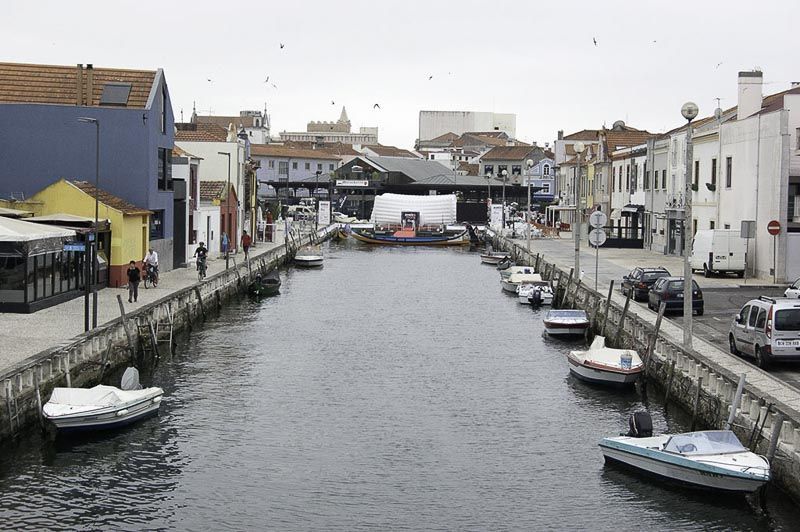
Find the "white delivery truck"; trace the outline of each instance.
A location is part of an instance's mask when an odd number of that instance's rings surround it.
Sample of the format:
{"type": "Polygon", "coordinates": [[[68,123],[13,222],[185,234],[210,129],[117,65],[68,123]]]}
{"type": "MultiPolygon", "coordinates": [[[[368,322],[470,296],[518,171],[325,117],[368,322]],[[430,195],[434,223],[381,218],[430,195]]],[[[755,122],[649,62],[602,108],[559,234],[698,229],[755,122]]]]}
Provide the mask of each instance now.
{"type": "Polygon", "coordinates": [[[739,230],[726,230],[711,229],[707,230],[698,230],[694,237],[692,247],[691,264],[692,270],[703,270],[705,276],[708,277],[720,273],[736,273],[739,277],[743,277],[745,269],[746,239],[741,238],[739,230]]]}

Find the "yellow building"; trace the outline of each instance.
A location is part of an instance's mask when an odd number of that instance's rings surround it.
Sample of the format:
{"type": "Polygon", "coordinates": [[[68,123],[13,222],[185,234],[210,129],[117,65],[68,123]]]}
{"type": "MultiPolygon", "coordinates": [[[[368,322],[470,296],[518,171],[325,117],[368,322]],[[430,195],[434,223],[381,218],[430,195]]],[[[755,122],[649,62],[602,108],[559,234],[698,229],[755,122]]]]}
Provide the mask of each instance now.
{"type": "MultiPolygon", "coordinates": [[[[109,265],[108,285],[116,288],[127,283],[126,269],[130,260],[141,261],[146,254],[149,237],[149,218],[151,211],[133,205],[120,198],[100,189],[98,197],[99,203],[98,220],[108,220],[110,227],[110,238],[103,238],[102,231],[100,238],[100,252],[109,265]]],[[[83,181],[70,181],[62,179],[38,192],[25,201],[8,202],[1,206],[32,211],[37,217],[60,214],[67,214],[93,219],[95,215],[95,188],[93,184],[83,181]]]]}

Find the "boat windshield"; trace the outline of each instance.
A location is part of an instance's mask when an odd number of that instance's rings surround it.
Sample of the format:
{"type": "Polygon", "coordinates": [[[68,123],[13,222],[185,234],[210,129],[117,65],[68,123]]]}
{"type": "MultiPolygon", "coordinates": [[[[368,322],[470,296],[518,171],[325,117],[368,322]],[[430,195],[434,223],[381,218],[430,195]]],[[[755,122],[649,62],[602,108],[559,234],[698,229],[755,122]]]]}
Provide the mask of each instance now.
{"type": "Polygon", "coordinates": [[[666,443],[664,447],[665,451],[686,455],[699,455],[716,454],[737,453],[746,451],[734,433],[728,430],[720,430],[716,431],[703,431],[680,434],[672,436],[666,443]]]}
{"type": "Polygon", "coordinates": [[[586,312],[582,310],[552,310],[548,312],[548,317],[553,318],[561,318],[586,319],[587,317],[586,312]]]}

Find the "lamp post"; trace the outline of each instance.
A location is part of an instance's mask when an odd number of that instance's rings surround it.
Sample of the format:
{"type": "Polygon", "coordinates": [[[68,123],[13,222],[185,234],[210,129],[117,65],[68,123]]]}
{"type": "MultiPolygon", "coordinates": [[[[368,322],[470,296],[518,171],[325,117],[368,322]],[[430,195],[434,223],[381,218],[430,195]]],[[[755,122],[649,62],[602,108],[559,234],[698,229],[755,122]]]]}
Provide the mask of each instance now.
{"type": "MultiPolygon", "coordinates": [[[[230,189],[231,163],[231,152],[223,152],[221,151],[217,154],[227,157],[227,178],[225,194],[226,202],[226,213],[222,220],[231,213],[228,212],[230,205],[230,195],[229,197],[230,189]]],[[[228,245],[225,250],[226,270],[229,266],[229,249],[235,240],[231,239],[237,239],[237,235],[229,234],[228,237],[228,245]]],[[[231,228],[226,225],[227,232],[231,233],[231,228]]],[[[209,234],[206,238],[210,238],[209,234]]]]}
{"type": "Polygon", "coordinates": [[[535,162],[531,159],[527,159],[526,163],[527,171],[527,222],[526,226],[527,230],[527,252],[530,257],[531,245],[531,172],[535,162]]]}
{"type": "Polygon", "coordinates": [[[318,230],[319,212],[319,201],[317,193],[319,177],[322,172],[320,169],[315,172],[315,187],[313,195],[316,201],[315,202],[316,217],[315,218],[315,230],[318,230]]]}
{"type": "MultiPolygon", "coordinates": [[[[91,123],[95,125],[96,133],[95,182],[95,217],[93,229],[93,240],[91,256],[91,270],[90,279],[86,278],[85,319],[85,331],[89,331],[88,301],[89,283],[91,283],[92,301],[92,329],[97,327],[98,300],[97,289],[99,270],[97,262],[98,248],[99,186],[99,176],[100,124],[98,119],[89,117],[79,117],[77,121],[85,123],[91,123]]],[[[89,255],[85,255],[85,260],[89,260],[89,255]]]]}
{"type": "Polygon", "coordinates": [[[502,228],[501,233],[506,227],[506,199],[505,192],[507,176],[508,173],[506,169],[503,169],[500,173],[502,177],[503,181],[502,190],[502,204],[503,208],[502,213],[502,228]]]}
{"type": "Polygon", "coordinates": [[[487,180],[488,195],[487,198],[487,225],[491,225],[491,181],[493,174],[486,171],[485,176],[487,180]]]}
{"type": "Polygon", "coordinates": [[[686,144],[686,153],[684,218],[683,237],[684,270],[683,311],[684,315],[683,332],[683,344],[686,349],[692,349],[693,309],[693,288],[691,262],[692,230],[692,180],[693,146],[691,121],[699,114],[699,107],[693,102],[686,102],[681,109],[681,114],[687,121],[686,144]]]}
{"type": "Polygon", "coordinates": [[[576,163],[575,180],[573,188],[575,196],[575,216],[573,232],[575,250],[574,265],[574,271],[579,280],[581,271],[580,266],[581,223],[581,192],[580,187],[581,181],[580,177],[581,165],[581,158],[582,154],[585,150],[585,146],[583,142],[578,141],[573,146],[576,156],[576,163]]]}

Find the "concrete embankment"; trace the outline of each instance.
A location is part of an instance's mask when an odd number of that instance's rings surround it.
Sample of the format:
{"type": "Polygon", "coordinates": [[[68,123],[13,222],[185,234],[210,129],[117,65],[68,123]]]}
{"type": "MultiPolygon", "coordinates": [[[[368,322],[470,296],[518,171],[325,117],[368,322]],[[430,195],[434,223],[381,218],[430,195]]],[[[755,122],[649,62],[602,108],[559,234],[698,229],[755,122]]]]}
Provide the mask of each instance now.
{"type": "Polygon", "coordinates": [[[41,352],[0,371],[0,401],[4,404],[0,411],[0,441],[8,439],[41,421],[41,405],[46,402],[53,388],[59,386],[88,387],[99,383],[105,375],[129,364],[152,364],[171,351],[172,334],[185,329],[219,309],[230,298],[245,292],[250,281],[257,273],[270,271],[290,259],[301,246],[326,240],[333,235],[337,225],[332,225],[315,233],[300,237],[290,236],[288,243],[275,247],[247,262],[236,265],[189,287],[175,291],[158,300],[108,322],[63,344],[41,352]]]}
{"type": "Polygon", "coordinates": [[[636,349],[646,362],[647,382],[655,384],[671,403],[677,403],[696,418],[699,427],[723,428],[728,419],[741,376],[746,378],[740,405],[735,414],[733,429],[745,446],[756,440],[756,452],[770,456],[774,481],[800,501],[800,391],[724,350],[725,346],[716,346],[695,337],[691,351],[682,346],[682,329],[670,320],[663,320],[656,331],[657,314],[636,305],[627,305],[624,297],[605,286],[596,291],[580,282],[568,266],[555,264],[536,253],[535,242],[530,253],[523,247],[505,238],[494,235],[495,248],[510,252],[516,263],[530,265],[556,287],[556,300],[561,306],[584,309],[591,318],[595,333],[605,335],[611,344],[636,349]]]}

